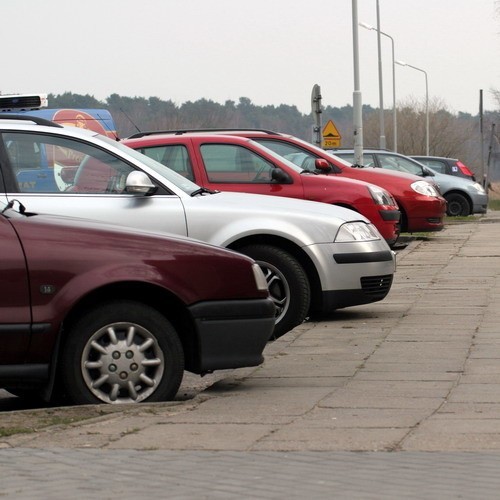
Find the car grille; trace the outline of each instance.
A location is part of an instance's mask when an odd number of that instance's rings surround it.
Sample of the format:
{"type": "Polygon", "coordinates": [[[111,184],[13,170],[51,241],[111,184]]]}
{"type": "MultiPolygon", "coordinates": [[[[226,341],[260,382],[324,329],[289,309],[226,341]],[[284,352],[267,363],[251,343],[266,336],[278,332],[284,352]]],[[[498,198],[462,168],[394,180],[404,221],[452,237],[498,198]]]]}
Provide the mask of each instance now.
{"type": "Polygon", "coordinates": [[[392,284],[393,279],[393,275],[382,275],[384,276],[379,276],[361,277],[361,286],[364,293],[373,297],[382,298],[386,296],[390,289],[392,284]]]}

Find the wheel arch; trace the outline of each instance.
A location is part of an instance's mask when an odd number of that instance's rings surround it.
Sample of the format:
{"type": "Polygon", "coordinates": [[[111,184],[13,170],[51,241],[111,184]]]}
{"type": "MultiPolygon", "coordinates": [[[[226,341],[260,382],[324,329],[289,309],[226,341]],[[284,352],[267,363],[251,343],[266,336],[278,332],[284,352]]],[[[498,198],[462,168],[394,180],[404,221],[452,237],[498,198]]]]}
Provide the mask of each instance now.
{"type": "Polygon", "coordinates": [[[473,201],[469,194],[465,191],[460,190],[456,189],[452,189],[452,190],[446,192],[443,196],[447,201],[450,196],[455,195],[459,195],[463,197],[467,201],[469,209],[469,213],[472,213],[473,205],[473,201]]]}
{"type": "Polygon", "coordinates": [[[322,298],[322,291],[320,279],[315,265],[309,256],[297,245],[291,241],[279,236],[271,235],[251,235],[232,242],[227,248],[237,251],[246,246],[254,244],[264,244],[277,247],[288,252],[297,259],[299,263],[303,266],[310,284],[311,294],[311,309],[321,308],[322,298]]]}
{"type": "Polygon", "coordinates": [[[106,302],[121,300],[128,300],[144,304],[154,308],[168,319],[177,332],[184,351],[185,363],[185,369],[189,371],[199,365],[198,352],[198,342],[194,324],[185,305],[174,293],[152,284],[131,281],[129,282],[121,282],[107,285],[93,291],[76,302],[65,317],[62,323],[54,355],[52,359],[52,365],[49,384],[49,393],[56,383],[56,393],[59,388],[57,375],[60,366],[62,349],[67,338],[70,328],[84,312],[88,312],[94,305],[101,305],[106,302]]]}

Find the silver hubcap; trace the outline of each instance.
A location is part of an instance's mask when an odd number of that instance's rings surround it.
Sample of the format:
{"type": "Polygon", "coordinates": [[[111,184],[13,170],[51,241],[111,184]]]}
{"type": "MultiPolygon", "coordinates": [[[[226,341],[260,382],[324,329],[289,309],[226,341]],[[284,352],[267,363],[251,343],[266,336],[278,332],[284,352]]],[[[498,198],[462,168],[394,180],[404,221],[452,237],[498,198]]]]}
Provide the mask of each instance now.
{"type": "Polygon", "coordinates": [[[290,291],[288,283],[283,274],[275,267],[267,263],[260,261],[256,261],[261,268],[266,278],[271,298],[276,308],[276,315],[275,324],[282,320],[289,308],[290,304],[290,291]]]}
{"type": "Polygon", "coordinates": [[[154,335],[139,325],[125,322],[111,324],[98,330],[89,340],[82,354],[81,367],[85,383],[94,396],[106,403],[115,403],[140,402],[150,396],[156,389],[163,375],[165,363],[163,354],[154,335]]]}

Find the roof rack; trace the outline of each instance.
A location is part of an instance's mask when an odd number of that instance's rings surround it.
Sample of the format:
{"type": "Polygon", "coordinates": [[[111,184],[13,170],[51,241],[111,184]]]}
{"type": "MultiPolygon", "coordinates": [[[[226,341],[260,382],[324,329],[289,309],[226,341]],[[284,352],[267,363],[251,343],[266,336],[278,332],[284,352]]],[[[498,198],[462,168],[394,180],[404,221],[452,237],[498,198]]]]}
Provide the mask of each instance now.
{"type": "Polygon", "coordinates": [[[196,129],[187,129],[148,131],[144,132],[139,132],[132,135],[127,138],[131,139],[154,135],[167,134],[182,135],[186,133],[197,132],[241,132],[245,131],[254,132],[262,132],[267,134],[274,135],[279,133],[269,130],[265,129],[245,128],[208,128],[204,129],[198,128],[196,129]]]}
{"type": "Polygon", "coordinates": [[[38,125],[43,125],[47,126],[61,128],[65,128],[61,125],[46,119],[28,115],[30,114],[18,114],[6,113],[0,112],[0,120],[4,120],[29,121],[34,123],[38,125]]]}

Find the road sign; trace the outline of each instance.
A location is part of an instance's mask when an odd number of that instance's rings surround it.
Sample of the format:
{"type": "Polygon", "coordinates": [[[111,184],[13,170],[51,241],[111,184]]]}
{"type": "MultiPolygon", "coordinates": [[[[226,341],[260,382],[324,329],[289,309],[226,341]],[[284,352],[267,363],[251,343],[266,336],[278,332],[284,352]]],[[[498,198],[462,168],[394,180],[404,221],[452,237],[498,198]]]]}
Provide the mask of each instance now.
{"type": "Polygon", "coordinates": [[[325,149],[335,148],[339,148],[341,144],[341,136],[333,121],[329,120],[323,129],[322,134],[323,139],[322,142],[322,148],[325,149]]]}

